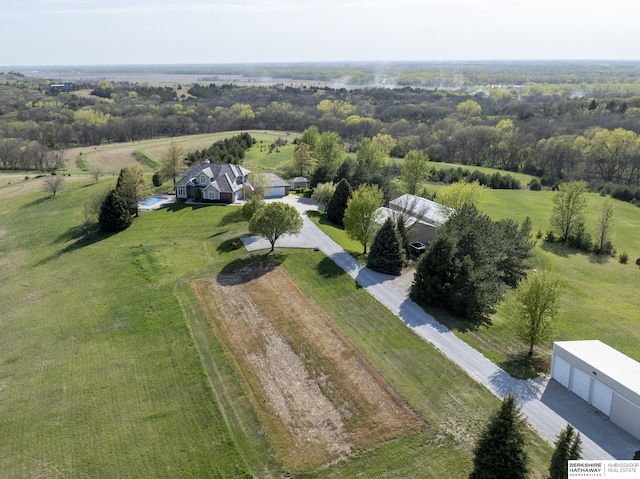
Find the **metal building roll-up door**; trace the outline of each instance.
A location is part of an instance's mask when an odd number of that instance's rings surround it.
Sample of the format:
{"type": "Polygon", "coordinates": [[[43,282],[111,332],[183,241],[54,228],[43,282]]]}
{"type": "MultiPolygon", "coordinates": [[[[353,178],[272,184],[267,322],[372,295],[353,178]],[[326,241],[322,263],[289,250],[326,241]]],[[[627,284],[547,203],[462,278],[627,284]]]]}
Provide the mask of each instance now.
{"type": "Polygon", "coordinates": [[[639,406],[616,393],[613,396],[610,418],[612,422],[616,424],[635,437],[640,439],[640,406],[639,406]]]}
{"type": "Polygon", "coordinates": [[[558,356],[554,356],[552,366],[552,378],[554,379],[565,387],[569,389],[569,384],[571,368],[571,364],[558,356]]]}
{"type": "Polygon", "coordinates": [[[610,415],[613,392],[613,390],[599,381],[598,380],[594,380],[592,391],[592,397],[591,404],[599,410],[608,416],[610,415]]]}
{"type": "Polygon", "coordinates": [[[574,367],[571,382],[571,386],[570,390],[576,394],[584,400],[588,402],[591,382],[591,378],[589,374],[574,367]]]}

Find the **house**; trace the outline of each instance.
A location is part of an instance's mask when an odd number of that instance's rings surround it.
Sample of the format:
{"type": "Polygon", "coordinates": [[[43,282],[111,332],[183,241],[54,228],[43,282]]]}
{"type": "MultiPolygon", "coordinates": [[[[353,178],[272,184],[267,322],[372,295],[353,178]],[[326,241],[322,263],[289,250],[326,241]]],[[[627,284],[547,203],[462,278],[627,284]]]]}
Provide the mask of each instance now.
{"type": "Polygon", "coordinates": [[[290,188],[293,190],[300,188],[305,189],[308,187],[309,180],[307,178],[300,176],[298,176],[291,179],[290,184],[290,188]]]}
{"type": "Polygon", "coordinates": [[[290,184],[285,181],[285,180],[275,173],[271,172],[265,174],[265,187],[264,198],[278,198],[283,197],[288,195],[289,193],[290,184]]]}
{"type": "Polygon", "coordinates": [[[402,214],[404,218],[410,242],[416,242],[427,243],[433,240],[447,220],[455,210],[427,199],[413,195],[405,194],[391,201],[388,208],[380,208],[383,215],[383,221],[389,217],[395,219],[402,214]]]}
{"type": "Polygon", "coordinates": [[[566,388],[603,413],[614,423],[640,440],[640,363],[598,340],[583,340],[581,341],[558,341],[553,344],[552,368],[551,377],[566,388]]]}
{"type": "Polygon", "coordinates": [[[250,171],[240,166],[227,163],[223,164],[211,163],[208,160],[192,165],[186,170],[182,172],[180,180],[175,183],[176,200],[186,201],[190,200],[211,203],[233,203],[243,198],[243,187],[252,187],[248,181],[250,171]]]}

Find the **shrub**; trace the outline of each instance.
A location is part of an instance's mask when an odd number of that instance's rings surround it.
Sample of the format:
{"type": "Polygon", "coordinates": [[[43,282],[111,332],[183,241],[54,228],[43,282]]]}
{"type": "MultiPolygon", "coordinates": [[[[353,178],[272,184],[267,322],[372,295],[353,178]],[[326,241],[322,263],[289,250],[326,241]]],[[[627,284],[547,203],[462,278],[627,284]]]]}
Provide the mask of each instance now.
{"type": "Polygon", "coordinates": [[[549,230],[546,234],[545,240],[551,242],[555,241],[555,235],[553,231],[551,230],[549,230]]]}
{"type": "Polygon", "coordinates": [[[529,189],[533,191],[541,191],[542,189],[542,185],[539,179],[537,178],[533,178],[529,183],[529,189]]]}
{"type": "MultiPolygon", "coordinates": [[[[619,256],[619,262],[622,264],[626,264],[628,263],[628,259],[629,257],[627,252],[622,252],[619,256]]],[[[638,264],[639,261],[640,263],[640,259],[639,258],[636,262],[638,264]]]]}
{"type": "Polygon", "coordinates": [[[152,181],[153,185],[156,187],[162,186],[163,182],[162,176],[161,176],[160,172],[156,172],[153,174],[152,181]]]}
{"type": "Polygon", "coordinates": [[[636,262],[636,265],[640,267],[640,258],[637,258],[635,264],[636,262]]]}
{"type": "Polygon", "coordinates": [[[536,234],[536,238],[539,239],[541,239],[543,237],[543,233],[542,233],[541,229],[539,229],[536,234]]]}

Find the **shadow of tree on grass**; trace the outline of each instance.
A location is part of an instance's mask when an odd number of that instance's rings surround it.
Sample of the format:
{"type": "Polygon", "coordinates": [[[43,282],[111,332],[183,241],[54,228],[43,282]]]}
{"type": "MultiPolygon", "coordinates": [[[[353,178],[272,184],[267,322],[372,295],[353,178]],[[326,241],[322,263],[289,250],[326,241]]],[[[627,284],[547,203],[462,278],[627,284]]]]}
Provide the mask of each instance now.
{"type": "Polygon", "coordinates": [[[499,363],[499,366],[513,377],[519,379],[532,379],[536,377],[540,374],[549,374],[550,370],[550,357],[547,355],[538,356],[538,355],[529,356],[526,351],[518,354],[509,354],[506,360],[499,363]]]}
{"type": "Polygon", "coordinates": [[[275,252],[273,253],[259,253],[236,259],[224,266],[217,278],[218,282],[223,285],[228,285],[241,284],[250,280],[268,273],[279,266],[285,261],[286,257],[283,253],[275,252]]]}
{"type": "Polygon", "coordinates": [[[63,248],[42,259],[37,265],[43,265],[61,257],[66,254],[97,243],[118,233],[116,232],[105,233],[99,230],[97,223],[89,230],[88,234],[84,233],[81,227],[77,226],[71,227],[61,234],[54,240],[54,244],[59,243],[66,243],[70,241],[75,240],[63,248]]]}
{"type": "Polygon", "coordinates": [[[316,269],[323,278],[328,279],[339,277],[347,274],[343,269],[336,265],[334,261],[327,257],[325,257],[317,264],[316,269]]]}

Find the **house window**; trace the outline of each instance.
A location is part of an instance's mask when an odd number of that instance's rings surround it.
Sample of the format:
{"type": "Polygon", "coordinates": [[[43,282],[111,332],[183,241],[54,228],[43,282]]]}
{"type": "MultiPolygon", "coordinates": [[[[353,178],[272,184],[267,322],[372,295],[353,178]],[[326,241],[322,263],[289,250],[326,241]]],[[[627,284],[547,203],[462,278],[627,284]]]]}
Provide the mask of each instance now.
{"type": "Polygon", "coordinates": [[[186,188],[183,186],[177,188],[177,196],[182,197],[186,197],[186,188]]]}
{"type": "Polygon", "coordinates": [[[208,199],[211,200],[215,200],[219,199],[218,196],[217,191],[209,191],[208,194],[208,199]]]}
{"type": "Polygon", "coordinates": [[[201,175],[200,178],[199,183],[201,184],[205,184],[206,182],[206,177],[205,175],[201,175]]]}

